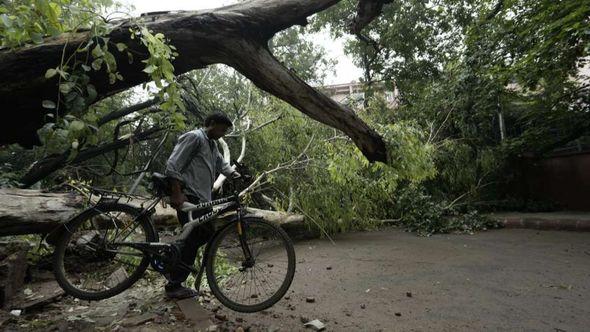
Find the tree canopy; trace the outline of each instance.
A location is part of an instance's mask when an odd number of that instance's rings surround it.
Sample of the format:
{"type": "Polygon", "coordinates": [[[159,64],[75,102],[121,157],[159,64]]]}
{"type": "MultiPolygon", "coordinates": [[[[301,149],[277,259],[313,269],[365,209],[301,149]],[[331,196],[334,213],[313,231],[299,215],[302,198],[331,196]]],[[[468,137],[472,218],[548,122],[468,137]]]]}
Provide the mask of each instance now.
{"type": "Polygon", "coordinates": [[[49,187],[86,182],[127,191],[146,163],[152,171],[161,169],[177,135],[200,122],[208,112],[223,110],[235,121],[235,131],[226,139],[233,159],[240,155],[259,183],[248,199],[255,206],[304,213],[311,224],[333,232],[394,222],[425,234],[458,230],[469,231],[495,226],[478,212],[504,208],[530,209],[544,205],[540,202],[531,202],[508,189],[521,175],[519,165],[523,157],[542,157],[561,145],[589,143],[590,122],[589,99],[590,80],[582,75],[590,50],[590,1],[459,0],[357,1],[248,1],[210,11],[153,13],[137,18],[108,16],[121,8],[112,1],[9,1],[0,5],[0,69],[7,83],[0,90],[2,104],[19,106],[14,111],[21,127],[5,121],[2,143],[42,144],[31,149],[7,144],[0,153],[4,186],[16,185],[49,187]],[[335,37],[351,34],[345,50],[363,71],[364,98],[362,104],[340,105],[321,92],[322,81],[334,63],[311,34],[326,28],[335,37]],[[396,91],[395,104],[385,101],[384,90],[396,91]],[[143,82],[146,90],[135,87],[143,82]]]}

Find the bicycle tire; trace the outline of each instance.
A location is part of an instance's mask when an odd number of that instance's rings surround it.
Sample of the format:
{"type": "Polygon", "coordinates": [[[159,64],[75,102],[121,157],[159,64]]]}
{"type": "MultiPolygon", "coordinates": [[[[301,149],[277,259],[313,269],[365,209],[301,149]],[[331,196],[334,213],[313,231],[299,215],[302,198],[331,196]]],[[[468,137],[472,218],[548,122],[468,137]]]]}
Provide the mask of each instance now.
{"type": "MultiPolygon", "coordinates": [[[[101,203],[84,211],[69,221],[67,225],[67,231],[63,232],[56,245],[53,264],[54,274],[58,283],[67,294],[80,299],[92,301],[106,299],[121,293],[130,287],[142,277],[150,263],[150,257],[144,255],[141,261],[137,266],[136,270],[123,281],[116,286],[100,292],[89,292],[79,289],[69,281],[65,271],[64,256],[69,242],[76,229],[85,221],[102,213],[107,212],[124,212],[137,217],[142,213],[143,209],[126,204],[108,202],[110,203],[101,203]]],[[[149,216],[145,215],[137,221],[145,233],[146,237],[146,242],[158,242],[158,235],[154,228],[149,216]]]]}
{"type": "Polygon", "coordinates": [[[225,306],[235,311],[248,313],[260,311],[269,308],[281,299],[288,290],[294,277],[296,261],[295,252],[292,241],[282,228],[259,218],[251,217],[244,217],[241,222],[246,225],[257,224],[263,224],[268,227],[273,229],[280,237],[285,247],[288,261],[285,278],[276,292],[265,301],[254,305],[246,305],[233,301],[226,296],[220,288],[215,274],[214,265],[215,254],[220,244],[224,238],[233,232],[237,232],[236,221],[231,222],[218,231],[214,236],[207,248],[206,273],[209,286],[215,297],[225,306]]]}

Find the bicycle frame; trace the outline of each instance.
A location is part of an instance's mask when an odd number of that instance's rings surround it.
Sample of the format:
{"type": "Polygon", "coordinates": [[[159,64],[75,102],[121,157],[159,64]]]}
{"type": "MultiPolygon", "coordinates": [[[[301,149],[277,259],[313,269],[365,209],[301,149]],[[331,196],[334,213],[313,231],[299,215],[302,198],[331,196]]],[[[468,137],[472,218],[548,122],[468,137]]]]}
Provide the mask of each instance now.
{"type": "MultiPolygon", "coordinates": [[[[244,256],[244,265],[253,265],[253,261],[252,254],[248,245],[243,231],[242,218],[242,206],[237,191],[234,195],[207,202],[196,204],[185,202],[180,209],[188,214],[189,221],[183,226],[181,234],[179,236],[179,240],[186,241],[195,228],[205,223],[210,222],[223,213],[232,210],[236,211],[237,230],[239,235],[240,243],[244,256]],[[212,211],[195,219],[193,213],[196,211],[229,203],[226,207],[212,211]]],[[[171,245],[158,242],[112,242],[113,245],[133,247],[146,253],[154,257],[161,256],[153,249],[157,249],[165,245],[171,245]]],[[[204,268],[207,255],[205,252],[201,261],[199,271],[181,261],[177,262],[178,267],[197,274],[195,282],[195,287],[198,291],[204,268]]],[[[153,201],[143,210],[150,214],[155,212],[154,208],[163,197],[159,196],[153,201]]]]}

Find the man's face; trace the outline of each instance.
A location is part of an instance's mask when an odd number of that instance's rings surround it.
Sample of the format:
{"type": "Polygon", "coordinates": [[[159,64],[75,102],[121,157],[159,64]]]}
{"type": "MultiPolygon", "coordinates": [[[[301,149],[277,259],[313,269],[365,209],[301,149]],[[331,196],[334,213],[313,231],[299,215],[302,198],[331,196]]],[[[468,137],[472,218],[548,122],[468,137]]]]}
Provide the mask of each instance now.
{"type": "Polygon", "coordinates": [[[213,139],[217,139],[221,138],[227,134],[229,130],[230,127],[228,125],[224,124],[213,123],[209,128],[208,133],[209,137],[213,139]]]}

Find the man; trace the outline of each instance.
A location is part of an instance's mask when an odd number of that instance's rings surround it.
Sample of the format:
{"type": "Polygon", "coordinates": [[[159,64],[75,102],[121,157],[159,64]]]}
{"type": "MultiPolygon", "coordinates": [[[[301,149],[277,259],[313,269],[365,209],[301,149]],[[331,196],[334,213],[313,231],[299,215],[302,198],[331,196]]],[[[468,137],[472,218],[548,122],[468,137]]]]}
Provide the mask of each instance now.
{"type": "MultiPolygon", "coordinates": [[[[217,147],[216,140],[223,137],[233,125],[230,119],[222,113],[214,113],[205,118],[204,127],[190,131],[180,136],[166,165],[165,173],[169,178],[171,189],[170,205],[176,209],[179,221],[183,225],[188,222],[188,214],[179,209],[185,201],[195,204],[210,201],[216,173],[221,173],[227,176],[236,178],[240,176],[223,158],[217,147]]],[[[194,229],[189,238],[185,243],[180,244],[181,256],[182,261],[188,265],[193,266],[198,248],[207,242],[214,230],[211,224],[205,224],[194,229]]],[[[190,273],[182,269],[176,269],[170,273],[170,281],[165,287],[167,298],[184,298],[198,295],[195,290],[181,286],[190,273]]],[[[212,210],[212,209],[193,212],[195,218],[204,215],[212,210]]]]}

